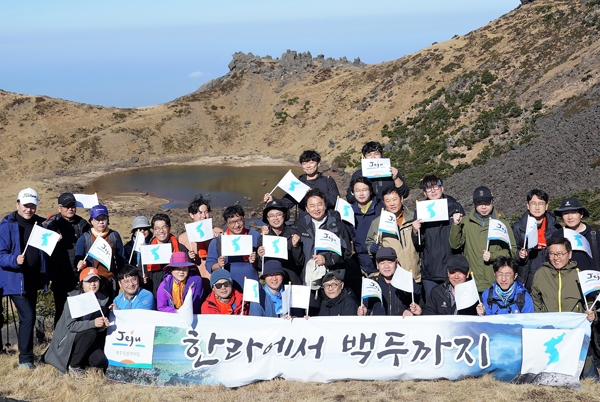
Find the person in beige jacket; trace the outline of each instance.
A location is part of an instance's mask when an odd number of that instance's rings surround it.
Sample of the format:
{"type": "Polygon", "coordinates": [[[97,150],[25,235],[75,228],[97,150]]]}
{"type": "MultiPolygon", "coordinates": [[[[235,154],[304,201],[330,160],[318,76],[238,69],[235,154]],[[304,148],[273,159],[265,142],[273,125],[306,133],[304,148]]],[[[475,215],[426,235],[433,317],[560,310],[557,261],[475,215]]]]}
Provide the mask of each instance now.
{"type": "Polygon", "coordinates": [[[414,280],[419,284],[421,283],[421,277],[419,261],[419,256],[414,246],[411,235],[412,231],[412,225],[415,220],[415,216],[414,212],[406,208],[403,204],[403,198],[397,188],[393,187],[389,187],[383,193],[383,201],[386,211],[395,214],[399,236],[378,231],[379,227],[380,217],[376,218],[370,226],[366,239],[366,245],[371,255],[375,256],[380,247],[392,247],[396,252],[400,266],[405,270],[412,271],[414,280]]]}

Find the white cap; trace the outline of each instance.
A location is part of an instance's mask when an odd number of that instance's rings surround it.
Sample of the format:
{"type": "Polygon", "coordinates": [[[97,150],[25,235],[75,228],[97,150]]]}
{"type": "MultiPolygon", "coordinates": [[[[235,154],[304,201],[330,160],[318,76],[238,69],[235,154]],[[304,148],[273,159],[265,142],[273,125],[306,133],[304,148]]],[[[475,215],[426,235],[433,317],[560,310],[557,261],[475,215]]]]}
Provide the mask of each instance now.
{"type": "Polygon", "coordinates": [[[28,204],[33,204],[37,206],[39,201],[37,192],[34,189],[30,188],[25,188],[19,192],[17,201],[19,201],[21,205],[28,204]]]}

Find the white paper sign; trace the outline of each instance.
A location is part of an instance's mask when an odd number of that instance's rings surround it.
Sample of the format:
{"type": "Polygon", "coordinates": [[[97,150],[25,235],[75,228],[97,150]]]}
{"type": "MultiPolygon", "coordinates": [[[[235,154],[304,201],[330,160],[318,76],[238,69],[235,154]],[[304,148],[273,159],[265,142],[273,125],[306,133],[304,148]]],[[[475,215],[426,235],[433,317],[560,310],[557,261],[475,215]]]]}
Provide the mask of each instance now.
{"type": "Polygon", "coordinates": [[[245,278],[244,282],[243,291],[243,299],[244,301],[260,303],[259,290],[259,282],[255,280],[249,278],[245,278]]]}
{"type": "Polygon", "coordinates": [[[392,177],[390,158],[380,158],[378,159],[361,159],[362,173],[362,177],[372,178],[392,177]]]}
{"type": "Polygon", "coordinates": [[[461,310],[472,306],[479,301],[479,295],[476,284],[474,280],[470,280],[455,286],[455,298],[457,310],[461,310]]]}
{"type": "Polygon", "coordinates": [[[311,291],[309,286],[297,285],[290,285],[289,287],[291,291],[290,304],[290,308],[297,308],[304,309],[308,310],[311,296],[311,291]]]}
{"type": "Polygon", "coordinates": [[[67,299],[69,310],[72,318],[78,318],[95,312],[100,310],[100,306],[97,298],[94,292],[90,291],[76,296],[69,296],[67,299]]]}
{"type": "Polygon", "coordinates": [[[592,259],[593,257],[589,242],[584,236],[577,232],[571,229],[565,228],[563,229],[564,237],[570,241],[573,251],[583,251],[587,253],[592,259]]]}
{"type": "Polygon", "coordinates": [[[172,246],[170,242],[166,244],[158,244],[144,245],[140,247],[140,251],[143,265],[154,264],[169,264],[172,253],[172,246]]]}
{"type": "Polygon", "coordinates": [[[193,322],[194,315],[193,310],[193,305],[192,296],[194,292],[190,289],[185,296],[184,301],[180,308],[177,310],[177,314],[179,314],[183,321],[187,326],[187,327],[191,327],[193,322]]]}
{"type": "Polygon", "coordinates": [[[299,203],[304,197],[310,188],[310,187],[303,183],[298,179],[295,176],[290,169],[279,182],[277,186],[283,190],[292,197],[299,203]]]}
{"type": "Polygon", "coordinates": [[[343,220],[349,223],[353,226],[355,226],[355,216],[354,211],[351,205],[347,201],[343,199],[338,197],[335,206],[335,210],[339,212],[342,219],[343,220]]]}
{"type": "Polygon", "coordinates": [[[105,241],[102,237],[98,236],[92,245],[88,252],[88,256],[95,259],[103,265],[110,271],[111,264],[112,258],[112,249],[109,243],[105,241]]]}
{"type": "Polygon", "coordinates": [[[493,219],[489,219],[488,237],[488,241],[497,240],[502,241],[506,243],[511,247],[510,239],[508,230],[505,224],[499,220],[493,219]]]}
{"type": "Polygon", "coordinates": [[[251,235],[221,235],[221,256],[246,256],[251,254],[253,250],[253,239],[251,235]]]}
{"type": "Polygon", "coordinates": [[[374,297],[378,298],[381,302],[382,298],[382,290],[377,282],[369,278],[363,278],[362,281],[361,297],[363,300],[367,298],[374,297]]]}
{"type": "MultiPolygon", "coordinates": [[[[121,319],[114,320],[111,312],[111,321],[118,321],[118,331],[114,330],[110,327],[107,331],[105,354],[107,358],[113,365],[117,365],[121,367],[134,368],[152,369],[153,349],[152,345],[154,340],[155,328],[154,324],[157,320],[162,320],[163,316],[158,316],[158,312],[153,312],[156,316],[153,317],[145,316],[146,322],[134,324],[129,320],[121,319]]],[[[118,315],[125,315],[128,313],[135,313],[135,310],[118,310],[118,315]]],[[[177,318],[178,314],[162,313],[161,314],[170,314],[170,318],[177,318]]]]}
{"type": "Polygon", "coordinates": [[[266,235],[262,235],[262,243],[265,250],[265,257],[278,258],[282,259],[287,260],[288,258],[287,238],[280,236],[266,235]]]}
{"type": "Polygon", "coordinates": [[[212,218],[208,218],[200,221],[187,224],[185,226],[186,234],[187,232],[189,242],[203,242],[209,240],[213,238],[213,229],[212,218]]]}
{"type": "Polygon", "coordinates": [[[578,271],[579,280],[582,291],[585,297],[586,296],[596,291],[600,291],[600,272],[593,270],[585,270],[583,271],[578,271]]]}
{"type": "Polygon", "coordinates": [[[276,313],[281,315],[282,317],[290,313],[291,291],[291,287],[293,286],[289,285],[291,286],[284,286],[282,292],[281,291],[282,301],[282,307],[280,312],[276,312],[276,313]]]}
{"type": "Polygon", "coordinates": [[[544,329],[522,328],[522,359],[521,374],[529,373],[536,374],[544,372],[549,373],[558,373],[577,377],[579,372],[578,368],[579,360],[579,354],[570,349],[568,345],[583,344],[584,330],[580,328],[570,330],[562,329],[544,329]]]}
{"type": "Polygon", "coordinates": [[[99,201],[97,195],[97,193],[95,193],[90,195],[84,194],[74,194],[74,196],[76,200],[76,206],[81,208],[85,208],[89,209],[97,205],[99,205],[99,201]]]}
{"type": "Polygon", "coordinates": [[[397,289],[403,290],[403,291],[412,293],[414,292],[413,277],[412,273],[406,270],[399,265],[398,264],[391,281],[392,286],[397,289]]]}
{"type": "Polygon", "coordinates": [[[384,210],[382,210],[381,215],[379,220],[379,224],[378,231],[384,233],[393,234],[399,237],[397,221],[394,214],[384,210]]]}
{"type": "Polygon", "coordinates": [[[339,237],[332,232],[320,229],[317,228],[315,236],[315,245],[314,247],[315,251],[330,251],[335,253],[341,256],[342,254],[340,241],[339,237]]]}
{"type": "Polygon", "coordinates": [[[449,218],[448,213],[448,204],[447,199],[443,198],[441,199],[420,201],[416,202],[417,218],[418,219],[422,220],[422,222],[427,222],[448,221],[449,218]]]}
{"type": "Polygon", "coordinates": [[[34,247],[43,251],[48,255],[52,255],[53,252],[57,243],[60,239],[60,235],[56,232],[46,229],[38,225],[33,225],[33,228],[30,234],[28,241],[28,245],[34,247]]]}

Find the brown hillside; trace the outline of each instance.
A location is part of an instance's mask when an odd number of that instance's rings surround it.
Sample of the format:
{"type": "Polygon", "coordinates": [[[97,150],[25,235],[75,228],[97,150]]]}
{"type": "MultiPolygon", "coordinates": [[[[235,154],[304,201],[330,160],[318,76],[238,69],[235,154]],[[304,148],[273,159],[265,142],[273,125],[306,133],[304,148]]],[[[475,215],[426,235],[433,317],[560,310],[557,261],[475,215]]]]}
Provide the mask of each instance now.
{"type": "MultiPolygon", "coordinates": [[[[22,186],[31,185],[41,189],[53,198],[64,189],[71,177],[81,182],[87,176],[118,169],[180,161],[201,163],[201,157],[243,156],[250,160],[264,156],[294,160],[302,149],[316,148],[329,160],[360,147],[366,140],[381,140],[382,127],[393,129],[392,120],[402,122],[440,104],[448,106],[451,92],[459,97],[452,118],[444,118],[442,149],[460,156],[448,157],[440,151],[432,158],[435,163],[471,163],[492,140],[498,154],[509,151],[512,145],[537,132],[531,127],[539,113],[550,114],[570,99],[583,96],[598,83],[599,20],[596,15],[600,2],[548,0],[524,5],[477,30],[391,62],[365,66],[358,62],[333,61],[289,51],[277,60],[237,54],[228,74],[190,94],[165,104],[135,109],[105,108],[38,96],[19,95],[0,91],[0,163],[5,191],[0,198],[0,210],[9,211],[14,205],[14,196],[22,186]],[[476,135],[481,113],[513,101],[521,112],[508,114],[493,122],[486,135],[476,135]],[[464,95],[475,84],[479,90],[468,103],[464,95]]],[[[415,146],[398,140],[387,148],[391,151],[417,152],[415,146]]],[[[421,140],[426,143],[433,138],[424,135],[421,140]]],[[[409,172],[413,162],[401,168],[409,172]]]]}

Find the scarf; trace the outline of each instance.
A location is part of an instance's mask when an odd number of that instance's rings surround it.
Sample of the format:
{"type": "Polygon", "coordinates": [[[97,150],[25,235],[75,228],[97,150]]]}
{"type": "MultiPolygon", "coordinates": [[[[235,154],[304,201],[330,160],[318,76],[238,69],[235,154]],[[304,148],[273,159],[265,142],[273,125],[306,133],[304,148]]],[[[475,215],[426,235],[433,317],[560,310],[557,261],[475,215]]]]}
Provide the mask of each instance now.
{"type": "Polygon", "coordinates": [[[494,294],[499,297],[503,304],[503,306],[508,306],[509,303],[508,303],[514,292],[515,287],[515,283],[513,281],[513,284],[506,291],[502,290],[500,286],[496,283],[494,285],[494,294]]]}
{"type": "Polygon", "coordinates": [[[215,296],[216,307],[217,306],[219,310],[219,314],[230,315],[232,315],[234,311],[233,310],[233,305],[235,301],[235,298],[233,292],[228,302],[223,302],[219,300],[220,299],[215,296]]]}
{"type": "Polygon", "coordinates": [[[280,314],[282,309],[282,299],[281,290],[274,294],[265,283],[264,288],[265,292],[270,298],[274,304],[276,314],[280,314]]]}
{"type": "MultiPolygon", "coordinates": [[[[177,240],[174,235],[170,234],[170,236],[169,240],[172,246],[173,253],[174,252],[179,252],[179,244],[177,240]]],[[[159,271],[163,268],[161,266],[165,264],[148,264],[145,269],[149,272],[159,271]]],[[[155,236],[150,243],[151,244],[159,244],[158,240],[155,236]]]]}
{"type": "Polygon", "coordinates": [[[538,243],[536,247],[538,249],[543,249],[547,247],[545,233],[547,225],[547,220],[545,216],[542,219],[542,220],[541,224],[537,231],[538,235],[538,243]]]}
{"type": "Polygon", "coordinates": [[[173,278],[172,292],[173,302],[175,308],[178,309],[182,306],[184,297],[184,290],[186,282],[184,281],[179,282],[173,278]]]}

